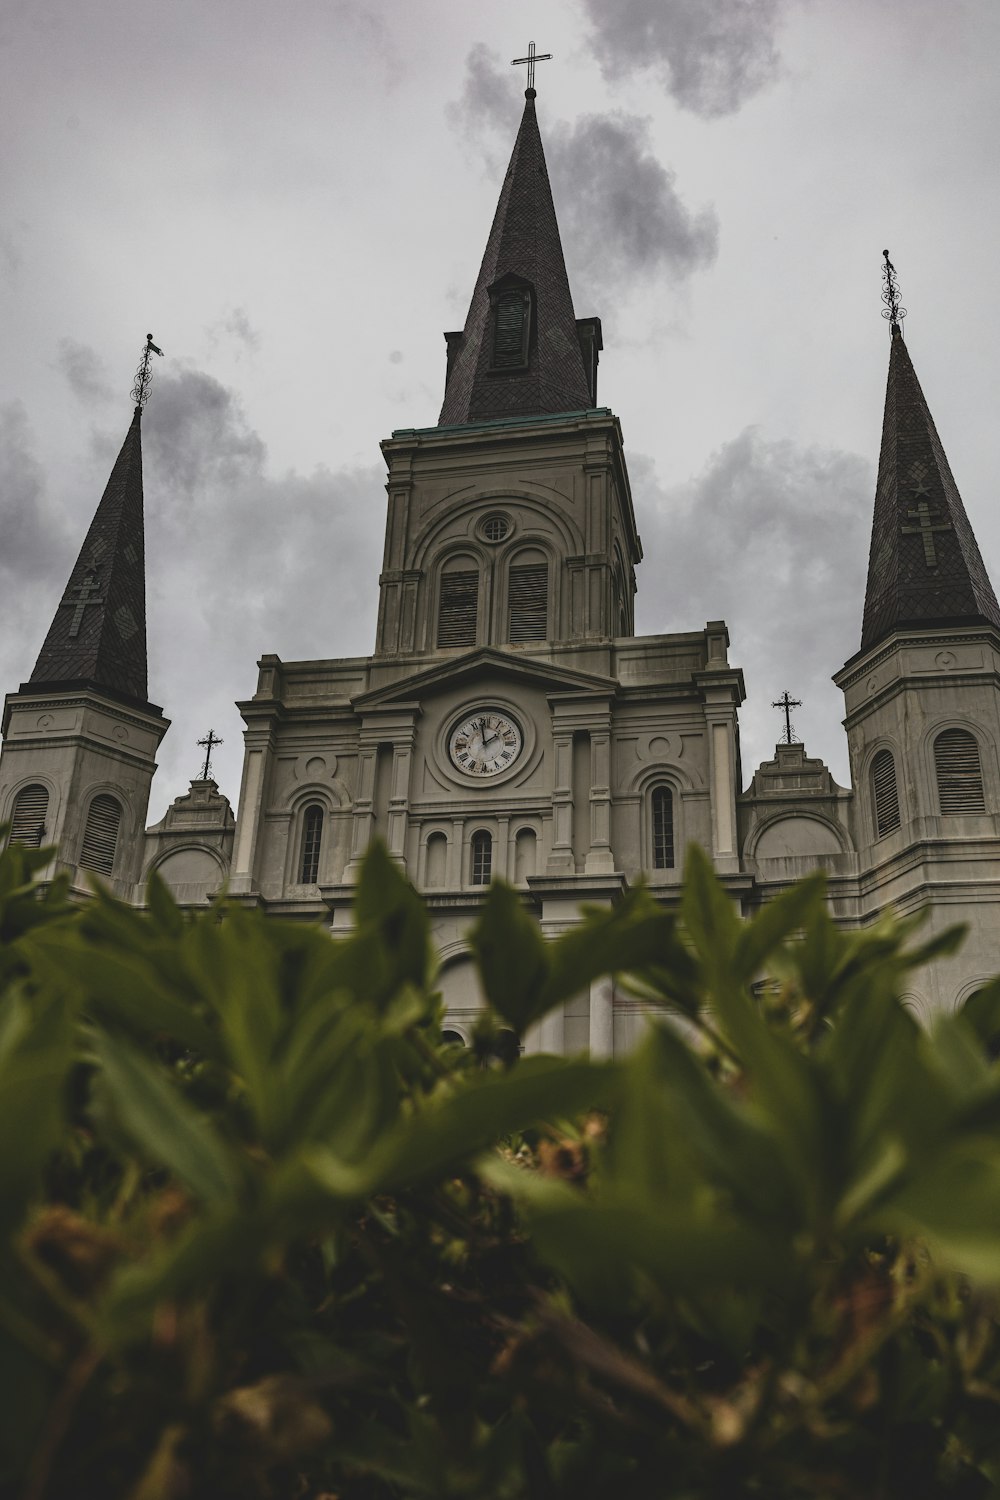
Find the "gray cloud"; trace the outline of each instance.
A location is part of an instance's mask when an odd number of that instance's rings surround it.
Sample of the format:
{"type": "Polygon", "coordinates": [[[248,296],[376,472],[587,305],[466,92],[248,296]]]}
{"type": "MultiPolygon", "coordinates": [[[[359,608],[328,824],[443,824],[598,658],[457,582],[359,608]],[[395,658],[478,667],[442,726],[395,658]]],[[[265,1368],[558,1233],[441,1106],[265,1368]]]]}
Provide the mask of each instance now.
{"type": "Polygon", "coordinates": [[[256,353],[261,344],[261,335],[251,324],[246,309],[241,306],[231,309],[206,330],[211,344],[216,346],[224,336],[240,350],[250,353],[256,353]]]}
{"type": "MultiPolygon", "coordinates": [[[[647,120],[621,112],[583,116],[572,125],[560,122],[546,129],[546,151],[572,283],[586,298],[610,277],[648,276],[665,273],[677,281],[715,260],[719,226],[713,209],[689,210],[678,193],[674,173],[665,168],[653,153],[647,120]]],[[[501,150],[508,150],[512,140],[511,86],[498,56],[480,43],[469,52],[462,96],[447,108],[450,123],[463,141],[484,153],[484,169],[494,177],[501,171],[501,150]]]]}
{"type": "Polygon", "coordinates": [[[146,498],[150,671],[150,691],[174,723],[158,757],[162,768],[153,811],[184,787],[197,768],[197,739],[211,724],[227,742],[214,761],[219,784],[235,803],[239,791],[242,724],[232,703],[255,692],[257,657],[268,651],[289,659],[368,654],[373,646],[381,550],[380,528],[371,526],[371,509],[384,503],[384,472],[380,467],[271,474],[265,445],[248,424],[233,393],[200,370],[184,369],[161,377],[144,418],[144,477],[146,498]]]}
{"type": "Polygon", "coordinates": [[[658,488],[650,461],[629,457],[645,556],[639,575],[638,630],[648,633],[701,628],[707,619],[725,618],[732,638],[731,660],[744,668],[749,699],[741,713],[745,782],[757,762],[772,753],[779,725],[770,703],[786,686],[805,703],[795,722],[810,751],[845,765],[843,736],[831,739],[831,726],[843,715],[842,698],[829,679],[859,645],[874,479],[870,463],[854,454],[767,440],[750,427],[714,454],[701,475],[668,492],[658,488]]]}
{"type": "Polygon", "coordinates": [[[73,545],[48,503],[44,471],[34,452],[34,441],[22,402],[13,401],[0,406],[0,527],[0,594],[3,600],[3,627],[0,657],[5,666],[4,684],[8,691],[28,675],[48,626],[47,611],[54,608],[72,562],[73,545]]]}
{"type": "Polygon", "coordinates": [[[83,403],[89,405],[98,405],[109,399],[113,393],[105,363],[92,347],[64,336],[59,343],[59,366],[73,394],[83,403]]]}
{"type": "Polygon", "coordinates": [[[547,155],[560,213],[564,241],[572,250],[573,268],[582,283],[626,275],[667,273],[676,281],[713,262],[718,249],[718,221],[712,208],[691,212],[675,190],[675,174],[664,167],[650,149],[648,124],[644,119],[617,113],[582,117],[574,126],[559,125],[552,133],[547,155]]]}
{"type": "Polygon", "coordinates": [[[775,37],[786,0],[622,0],[610,7],[605,0],[583,0],[584,10],[591,24],[591,45],[607,79],[618,79],[645,68],[657,71],[677,104],[703,117],[713,118],[732,113],[777,77],[781,66],[775,37]]]}

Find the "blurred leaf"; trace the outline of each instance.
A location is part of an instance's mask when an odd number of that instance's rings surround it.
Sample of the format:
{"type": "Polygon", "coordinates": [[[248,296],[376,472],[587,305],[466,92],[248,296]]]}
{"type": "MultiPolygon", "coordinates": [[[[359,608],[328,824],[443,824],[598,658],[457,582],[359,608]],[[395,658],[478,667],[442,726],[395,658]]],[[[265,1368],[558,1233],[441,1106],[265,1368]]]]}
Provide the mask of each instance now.
{"type": "Polygon", "coordinates": [[[147,1159],[167,1168],[197,1197],[207,1204],[235,1199],[240,1179],[232,1157],[207,1120],[192,1107],[162,1069],[124,1040],[105,1033],[94,1034],[93,1048],[101,1064],[102,1076],[120,1125],[147,1159]]]}
{"type": "Polygon", "coordinates": [[[548,1008],[542,997],[552,960],[537,923],[525,910],[521,898],[512,887],[498,881],[491,885],[478,918],[469,934],[469,944],[477,960],[484,991],[491,1006],[520,1034],[548,1008]]]}
{"type": "Polygon", "coordinates": [[[50,1155],[61,1140],[64,1125],[66,1081],[74,1057],[75,1015],[64,997],[33,997],[30,1001],[24,993],[16,990],[7,993],[0,1008],[0,1232],[8,1232],[20,1222],[27,1204],[39,1186],[39,1179],[50,1155]]]}

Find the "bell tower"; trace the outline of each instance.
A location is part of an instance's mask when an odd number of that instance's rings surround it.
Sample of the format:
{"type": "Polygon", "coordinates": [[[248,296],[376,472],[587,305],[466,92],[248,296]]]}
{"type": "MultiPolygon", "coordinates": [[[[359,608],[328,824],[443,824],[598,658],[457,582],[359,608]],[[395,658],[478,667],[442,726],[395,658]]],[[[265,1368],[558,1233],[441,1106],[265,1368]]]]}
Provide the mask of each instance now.
{"type": "Polygon", "coordinates": [[[388,466],[388,510],[376,646],[377,657],[437,657],[439,653],[487,647],[542,652],[552,645],[593,644],[634,632],[635,566],[641,557],[618,420],[597,402],[597,365],[602,344],[600,319],[575,316],[536,113],[536,90],[527,88],[524,111],[463,329],[445,334],[447,356],[444,400],[436,427],[398,430],[381,446],[388,466]]]}
{"type": "MultiPolygon", "coordinates": [[[[889,368],[860,651],[834,676],[845,695],[852,778],[856,793],[856,838],[865,884],[865,909],[872,915],[890,905],[903,912],[932,905],[935,923],[947,925],[960,902],[971,929],[962,962],[987,974],[995,969],[995,935],[1000,917],[1000,610],[969,519],[904,340],[895,271],[885,251],[884,294],[890,326],[889,368]]],[[[947,972],[940,964],[930,978],[938,983],[947,972]]],[[[928,996],[932,1006],[947,997],[928,996]]]]}
{"type": "Polygon", "coordinates": [[[147,680],[141,418],[151,382],[150,357],[161,352],[148,335],[133,391],[135,405],[132,421],[28,682],[6,697],[2,725],[4,741],[0,755],[0,821],[12,822],[10,838],[36,846],[55,845],[57,868],[69,870],[75,882],[85,888],[88,871],[109,883],[120,895],[129,896],[142,873],[145,822],[156,751],[169,723],[159,707],[147,702],[147,680]]]}

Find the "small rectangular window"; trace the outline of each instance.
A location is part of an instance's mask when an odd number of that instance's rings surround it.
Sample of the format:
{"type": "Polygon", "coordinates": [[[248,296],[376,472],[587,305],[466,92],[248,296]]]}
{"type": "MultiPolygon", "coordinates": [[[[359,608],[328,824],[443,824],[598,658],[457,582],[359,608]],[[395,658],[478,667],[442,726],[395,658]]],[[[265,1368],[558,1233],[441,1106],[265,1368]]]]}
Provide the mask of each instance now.
{"type": "Polygon", "coordinates": [[[437,636],[437,647],[471,646],[476,644],[479,582],[477,569],[448,572],[442,576],[437,636]]]}
{"type": "Polygon", "coordinates": [[[492,836],[487,832],[478,832],[472,838],[472,859],[471,882],[473,886],[482,886],[489,885],[492,874],[492,836]]]}
{"type": "Polygon", "coordinates": [[[654,790],[652,798],[653,868],[658,869],[674,868],[673,796],[670,788],[660,787],[654,790]]]}

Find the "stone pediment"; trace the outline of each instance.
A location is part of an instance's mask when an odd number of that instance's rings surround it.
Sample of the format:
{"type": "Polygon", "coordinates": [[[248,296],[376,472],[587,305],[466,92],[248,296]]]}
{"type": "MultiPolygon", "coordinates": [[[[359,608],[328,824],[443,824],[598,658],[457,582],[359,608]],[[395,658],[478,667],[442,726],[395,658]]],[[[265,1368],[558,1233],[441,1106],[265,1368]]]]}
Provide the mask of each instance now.
{"type": "Polygon", "coordinates": [[[549,693],[591,693],[605,698],[617,692],[618,685],[615,678],[573,670],[531,657],[523,657],[484,647],[457,658],[453,657],[423,671],[402,677],[397,681],[368,691],[352,699],[352,707],[359,713],[404,702],[411,703],[433,694],[439,687],[450,687],[484,678],[506,677],[513,684],[529,685],[549,693]]]}

